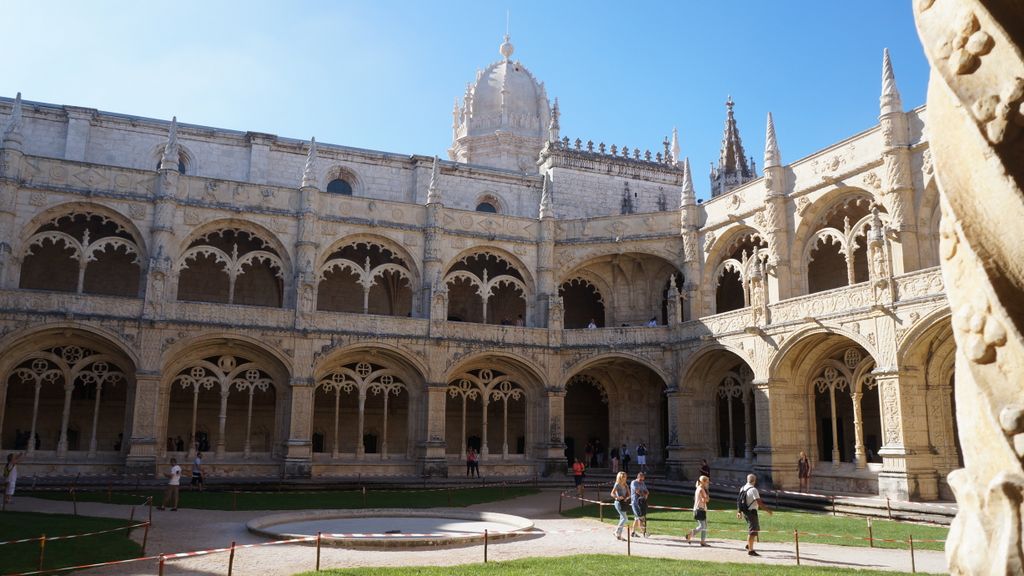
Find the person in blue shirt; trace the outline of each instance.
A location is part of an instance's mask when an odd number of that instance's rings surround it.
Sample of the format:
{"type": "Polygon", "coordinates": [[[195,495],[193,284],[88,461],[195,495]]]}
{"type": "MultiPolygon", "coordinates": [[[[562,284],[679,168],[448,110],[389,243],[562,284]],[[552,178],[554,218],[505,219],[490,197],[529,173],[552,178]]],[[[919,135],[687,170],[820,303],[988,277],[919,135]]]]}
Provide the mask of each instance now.
{"type": "Polygon", "coordinates": [[[641,529],[643,537],[647,537],[647,523],[646,519],[647,509],[647,501],[649,493],[645,483],[645,473],[641,471],[637,474],[636,479],[630,483],[631,505],[635,517],[632,528],[632,536],[637,536],[637,528],[641,529]]]}

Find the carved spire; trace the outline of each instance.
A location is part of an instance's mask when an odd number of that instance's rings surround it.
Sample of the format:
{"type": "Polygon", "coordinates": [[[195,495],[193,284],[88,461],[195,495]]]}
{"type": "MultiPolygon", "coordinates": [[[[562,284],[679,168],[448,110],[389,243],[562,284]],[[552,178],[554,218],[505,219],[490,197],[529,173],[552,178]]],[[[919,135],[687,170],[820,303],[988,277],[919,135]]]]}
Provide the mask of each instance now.
{"type": "Polygon", "coordinates": [[[439,157],[435,155],[433,162],[427,197],[427,204],[437,203],[441,203],[441,194],[438,183],[439,157]]]}
{"type": "Polygon", "coordinates": [[[681,151],[678,138],[678,132],[676,127],[673,127],[672,133],[671,150],[672,160],[671,158],[672,163],[678,165],[680,162],[681,154],[680,156],[681,151]]]}
{"type": "Polygon", "coordinates": [[[883,115],[895,112],[902,112],[902,106],[901,97],[897,88],[892,65],[888,49],[886,47],[883,51],[882,84],[882,91],[880,102],[881,114],[883,115]]]}
{"type": "Polygon", "coordinates": [[[548,131],[549,132],[548,137],[549,142],[556,142],[559,140],[560,126],[559,122],[560,112],[558,98],[556,97],[550,113],[550,119],[548,131]]]}
{"type": "Polygon", "coordinates": [[[767,118],[766,141],[765,145],[764,166],[765,169],[781,165],[781,155],[778,146],[772,114],[768,112],[767,118]]]}
{"type": "Polygon", "coordinates": [[[0,145],[11,148],[19,148],[22,142],[21,137],[21,131],[23,120],[21,93],[18,91],[13,105],[10,120],[2,133],[0,133],[0,145]]]}
{"type": "Polygon", "coordinates": [[[546,219],[554,216],[554,212],[552,203],[551,190],[550,176],[546,174],[543,177],[542,190],[539,211],[539,219],[546,219]]]}
{"type": "Polygon", "coordinates": [[[683,182],[681,192],[680,207],[684,207],[696,204],[695,194],[689,160],[687,156],[683,161],[683,182]]]}
{"type": "Polygon", "coordinates": [[[312,137],[310,143],[306,162],[304,167],[301,184],[302,188],[310,187],[317,188],[317,181],[316,164],[318,155],[315,137],[312,137]]]}
{"type": "Polygon", "coordinates": [[[172,170],[177,171],[179,167],[179,147],[177,139],[177,124],[175,115],[170,124],[167,141],[165,145],[159,168],[161,170],[172,170]]]}
{"type": "Polygon", "coordinates": [[[718,196],[754,178],[753,172],[749,167],[746,154],[739,134],[733,111],[734,102],[730,96],[726,100],[727,114],[724,130],[719,162],[717,168],[712,171],[712,196],[718,196]]]}

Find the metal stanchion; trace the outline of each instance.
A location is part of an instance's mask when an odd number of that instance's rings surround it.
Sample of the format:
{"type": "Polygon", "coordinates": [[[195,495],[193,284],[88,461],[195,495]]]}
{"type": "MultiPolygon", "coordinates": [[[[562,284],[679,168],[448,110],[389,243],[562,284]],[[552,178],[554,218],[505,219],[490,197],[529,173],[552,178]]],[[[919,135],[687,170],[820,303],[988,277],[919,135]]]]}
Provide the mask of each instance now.
{"type": "Polygon", "coordinates": [[[831,498],[832,512],[833,516],[836,516],[835,499],[835,498],[834,494],[831,498]]]}
{"type": "Polygon", "coordinates": [[[316,546],[316,571],[318,572],[320,571],[321,553],[321,547],[322,533],[318,531],[317,535],[316,546]]]}
{"type": "Polygon", "coordinates": [[[145,557],[145,551],[148,540],[148,534],[151,522],[147,522],[144,527],[144,535],[142,543],[141,555],[145,557]]]}
{"type": "Polygon", "coordinates": [[[603,503],[599,502],[598,504],[599,512],[599,521],[603,523],[603,510],[604,506],[603,503]]]}
{"type": "Polygon", "coordinates": [[[232,576],[233,572],[233,565],[235,553],[236,542],[232,540],[229,553],[228,576],[232,576]]]}
{"type": "Polygon", "coordinates": [[[161,554],[159,557],[158,570],[158,576],[164,576],[165,557],[161,554]]]}
{"type": "Polygon", "coordinates": [[[872,525],[871,518],[867,518],[867,527],[868,533],[869,547],[874,548],[873,541],[873,530],[872,525]]]}
{"type": "Polygon", "coordinates": [[[889,520],[892,520],[892,512],[889,497],[886,497],[886,505],[888,517],[889,520]]]}
{"type": "Polygon", "coordinates": [[[794,529],[794,537],[796,557],[796,562],[798,566],[801,564],[800,554],[799,541],[799,534],[797,529],[794,529]]]}
{"type": "Polygon", "coordinates": [[[153,499],[151,495],[150,497],[147,498],[148,510],[148,522],[151,523],[152,521],[153,499]]]}
{"type": "Polygon", "coordinates": [[[73,512],[76,517],[77,515],[77,498],[76,491],[74,487],[73,486],[70,490],[73,502],[73,512]]]}
{"type": "Polygon", "coordinates": [[[913,537],[911,534],[909,537],[909,546],[911,558],[911,563],[912,573],[916,573],[916,564],[915,560],[914,547],[913,537]]]}
{"type": "Polygon", "coordinates": [[[488,559],[488,544],[489,536],[488,531],[489,530],[485,529],[484,534],[484,563],[487,563],[488,559]]]}
{"type": "Polygon", "coordinates": [[[46,536],[47,535],[43,534],[40,539],[40,545],[38,563],[38,568],[40,571],[44,569],[45,545],[46,543],[46,536]]]}
{"type": "Polygon", "coordinates": [[[560,515],[562,512],[563,496],[565,495],[561,492],[559,492],[559,496],[558,511],[560,515]]]}
{"type": "Polygon", "coordinates": [[[631,542],[632,526],[627,522],[626,527],[627,539],[627,556],[631,556],[631,542]]]}
{"type": "Polygon", "coordinates": [[[134,522],[135,510],[135,505],[132,505],[130,509],[130,519],[129,517],[130,522],[134,522]]]}

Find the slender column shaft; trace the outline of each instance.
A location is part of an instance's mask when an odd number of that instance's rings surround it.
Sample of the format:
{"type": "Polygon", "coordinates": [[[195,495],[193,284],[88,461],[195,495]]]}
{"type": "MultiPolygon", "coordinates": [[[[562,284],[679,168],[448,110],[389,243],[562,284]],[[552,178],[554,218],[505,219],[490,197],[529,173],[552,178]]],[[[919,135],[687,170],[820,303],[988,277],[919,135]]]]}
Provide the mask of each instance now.
{"type": "Polygon", "coordinates": [[[246,433],[243,452],[245,457],[249,456],[251,452],[251,430],[252,410],[253,400],[255,388],[250,385],[248,400],[247,414],[246,433]]]}
{"type": "Polygon", "coordinates": [[[482,404],[483,409],[482,422],[483,429],[482,432],[482,438],[481,455],[489,455],[488,438],[488,402],[485,395],[482,404]]]}
{"type": "Polygon", "coordinates": [[[855,450],[856,468],[861,469],[866,468],[866,457],[863,434],[863,420],[861,403],[863,394],[860,392],[855,392],[851,394],[853,404],[854,418],[855,442],[855,450]]]}
{"type": "Polygon", "coordinates": [[[226,442],[225,436],[226,432],[227,404],[229,393],[227,389],[222,389],[221,396],[220,410],[218,420],[219,420],[218,437],[216,445],[216,453],[218,457],[223,456],[225,452],[226,442]]]}
{"type": "Polygon", "coordinates": [[[460,452],[460,459],[464,461],[466,457],[467,439],[467,399],[465,395],[462,395],[462,438],[460,452]]]}
{"type": "Polygon", "coordinates": [[[35,386],[33,408],[32,414],[30,434],[28,442],[27,451],[30,455],[34,453],[36,444],[35,440],[40,396],[42,382],[37,380],[35,386]]]}
{"type": "Polygon", "coordinates": [[[67,429],[69,424],[71,400],[73,389],[73,382],[69,378],[69,382],[65,384],[64,389],[65,393],[64,398],[64,403],[62,411],[62,419],[57,450],[60,457],[67,453],[67,429]]]}
{"type": "Polygon", "coordinates": [[[508,454],[508,445],[507,441],[508,431],[508,401],[507,396],[503,401],[503,445],[502,452],[503,458],[507,458],[508,454]]]}
{"type": "Polygon", "coordinates": [[[96,439],[102,389],[102,383],[97,383],[96,392],[96,396],[94,404],[94,409],[92,421],[92,427],[88,455],[91,457],[95,457],[97,450],[97,437],[96,439]]]}
{"type": "Polygon", "coordinates": [[[364,286],[363,293],[363,314],[368,314],[368,303],[370,291],[370,288],[365,288],[364,286]]]}
{"type": "Polygon", "coordinates": [[[388,449],[387,444],[388,422],[388,399],[389,393],[385,388],[384,393],[383,420],[383,424],[381,446],[381,453],[380,455],[381,459],[386,459],[388,449]]]}
{"type": "Polygon", "coordinates": [[[832,461],[834,467],[838,467],[841,462],[838,440],[837,413],[836,408],[835,391],[834,387],[829,387],[830,398],[831,414],[832,436],[832,461]]]}
{"type": "Polygon", "coordinates": [[[744,459],[751,460],[753,456],[752,448],[753,448],[752,430],[751,423],[751,398],[749,397],[750,391],[745,389],[743,393],[743,398],[745,434],[744,459]]]}
{"type": "Polygon", "coordinates": [[[854,263],[854,256],[853,251],[851,247],[844,256],[846,261],[848,280],[848,284],[852,285],[856,283],[854,263]]]}
{"type": "Polygon", "coordinates": [[[190,459],[194,458],[196,450],[197,450],[196,445],[197,440],[196,436],[197,418],[197,412],[199,389],[199,385],[195,383],[194,388],[191,425],[189,439],[188,456],[190,459]]]}
{"type": "Polygon", "coordinates": [[[340,396],[341,390],[339,388],[335,390],[334,415],[333,442],[332,443],[332,458],[338,458],[340,454],[339,438],[340,396]]]}
{"type": "Polygon", "coordinates": [[[727,401],[728,423],[728,450],[727,454],[729,458],[735,458],[734,437],[733,408],[732,410],[732,395],[730,394],[726,396],[727,401]]]}
{"type": "Polygon", "coordinates": [[[77,281],[77,288],[76,290],[78,294],[82,294],[84,289],[84,277],[86,269],[87,264],[84,260],[84,255],[83,260],[79,264],[78,276],[77,281]]]}
{"type": "Polygon", "coordinates": [[[365,447],[363,443],[363,436],[365,417],[365,408],[366,392],[361,390],[359,393],[358,402],[358,420],[357,437],[356,452],[357,458],[362,458],[365,453],[365,447]]]}

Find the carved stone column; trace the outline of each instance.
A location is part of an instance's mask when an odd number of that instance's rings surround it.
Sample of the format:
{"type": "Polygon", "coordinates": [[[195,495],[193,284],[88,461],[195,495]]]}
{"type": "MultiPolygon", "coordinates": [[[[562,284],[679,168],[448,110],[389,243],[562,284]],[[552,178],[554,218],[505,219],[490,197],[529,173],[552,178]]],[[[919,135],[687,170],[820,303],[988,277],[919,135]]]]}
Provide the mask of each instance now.
{"type": "Polygon", "coordinates": [[[312,476],[312,446],[311,437],[315,386],[315,382],[312,377],[294,377],[289,381],[290,393],[290,412],[288,420],[288,437],[285,442],[284,473],[285,478],[308,478],[312,476]]]}
{"type": "Polygon", "coordinates": [[[668,412],[668,442],[667,446],[668,456],[666,463],[666,474],[668,478],[677,480],[685,478],[684,455],[684,447],[681,440],[680,433],[681,404],[684,395],[675,387],[671,387],[666,392],[666,397],[668,412]]]}
{"type": "Polygon", "coordinates": [[[857,469],[863,469],[866,467],[866,456],[864,444],[863,431],[862,401],[863,393],[859,391],[850,393],[853,406],[855,441],[855,459],[857,469]]]}
{"type": "Polygon", "coordinates": [[[158,447],[157,439],[161,421],[166,420],[166,412],[158,415],[161,376],[159,372],[138,371],[135,375],[135,388],[132,421],[125,471],[130,474],[152,474],[155,470],[158,447]]]}
{"type": "Polygon", "coordinates": [[[448,477],[448,472],[446,434],[446,404],[447,384],[442,382],[429,383],[426,388],[425,417],[426,433],[417,467],[420,474],[427,476],[448,477]]]}
{"type": "Polygon", "coordinates": [[[564,404],[566,389],[559,387],[548,387],[545,394],[548,433],[546,442],[541,444],[542,449],[539,455],[541,476],[563,475],[567,469],[567,463],[565,459],[564,426],[564,404]]]}
{"type": "Polygon", "coordinates": [[[805,448],[803,440],[806,428],[805,399],[801,393],[792,389],[786,380],[772,378],[752,380],[756,417],[757,442],[754,448],[755,459],[754,470],[759,478],[759,485],[768,485],[780,489],[798,487],[797,463],[799,451],[805,448]]]}
{"type": "Polygon", "coordinates": [[[927,440],[927,421],[926,406],[914,392],[915,388],[911,375],[892,370],[876,369],[874,373],[879,391],[883,441],[879,454],[883,459],[883,469],[879,476],[879,489],[880,495],[903,500],[932,500],[938,497],[938,482],[933,470],[930,449],[927,440]]]}
{"type": "Polygon", "coordinates": [[[1024,343],[1024,311],[1024,247],[1019,226],[1024,219],[1024,146],[1021,105],[1024,100],[1024,8],[1015,0],[934,0],[914,2],[919,33],[932,69],[928,98],[930,145],[942,202],[940,252],[957,348],[955,384],[957,415],[965,468],[949,474],[949,483],[958,498],[959,509],[945,546],[951,574],[1001,575],[1021,572],[1024,565],[1021,503],[1024,499],[1024,343]]]}

